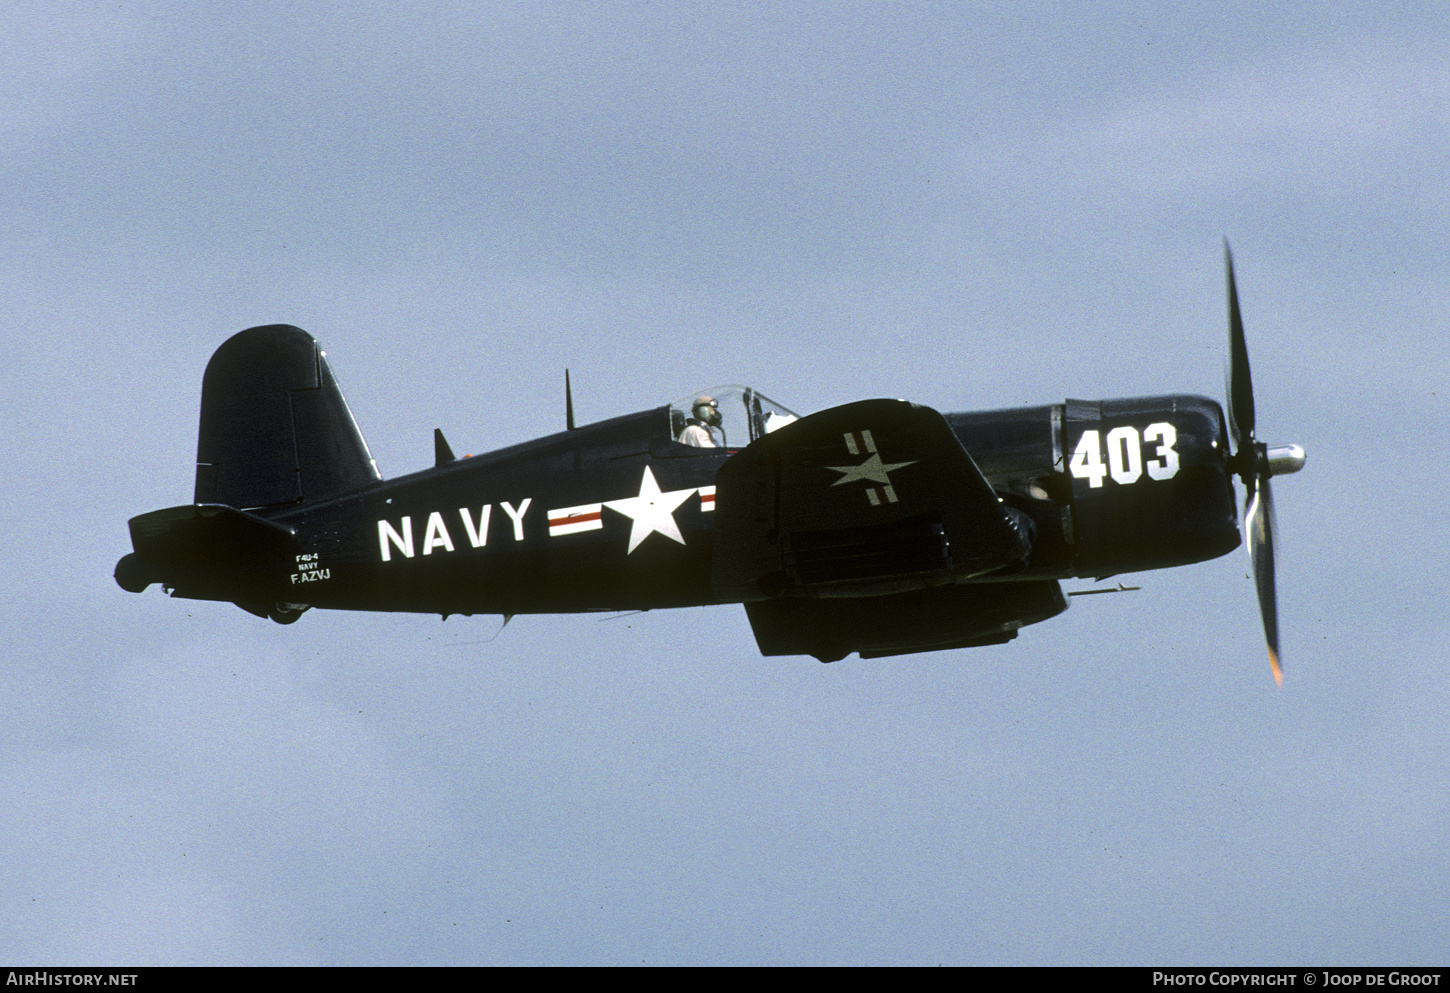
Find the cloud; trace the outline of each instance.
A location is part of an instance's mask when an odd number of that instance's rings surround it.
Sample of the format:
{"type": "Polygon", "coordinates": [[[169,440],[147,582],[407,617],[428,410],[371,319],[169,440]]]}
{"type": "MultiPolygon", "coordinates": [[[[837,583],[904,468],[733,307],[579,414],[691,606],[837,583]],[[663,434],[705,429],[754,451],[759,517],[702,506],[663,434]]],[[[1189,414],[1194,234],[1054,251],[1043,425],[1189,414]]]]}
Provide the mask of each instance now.
{"type": "Polygon", "coordinates": [[[55,3],[11,5],[5,13],[6,27],[0,46],[0,132],[13,142],[19,133],[53,127],[56,119],[65,119],[64,106],[94,83],[96,77],[134,52],[147,34],[139,21],[111,5],[59,2],[55,3]]]}
{"type": "Polygon", "coordinates": [[[93,743],[18,756],[6,764],[0,830],[8,856],[3,888],[8,937],[0,947],[14,961],[177,963],[302,963],[328,961],[341,943],[360,956],[369,923],[408,896],[449,848],[452,827],[415,775],[388,755],[368,728],[370,719],[338,703],[321,701],[299,684],[296,668],[277,653],[213,642],[128,659],[118,667],[106,690],[93,743]]]}
{"type": "Polygon", "coordinates": [[[1248,65],[1153,92],[1095,105],[1056,128],[1025,131],[1025,142],[991,150],[972,161],[1000,177],[1014,173],[1035,182],[1045,179],[1135,198],[1195,196],[1289,182],[1315,184],[1341,193],[1360,192],[1356,181],[1418,148],[1443,143],[1450,120],[1450,72],[1443,58],[1372,53],[1350,61],[1302,57],[1269,65],[1248,65]]]}

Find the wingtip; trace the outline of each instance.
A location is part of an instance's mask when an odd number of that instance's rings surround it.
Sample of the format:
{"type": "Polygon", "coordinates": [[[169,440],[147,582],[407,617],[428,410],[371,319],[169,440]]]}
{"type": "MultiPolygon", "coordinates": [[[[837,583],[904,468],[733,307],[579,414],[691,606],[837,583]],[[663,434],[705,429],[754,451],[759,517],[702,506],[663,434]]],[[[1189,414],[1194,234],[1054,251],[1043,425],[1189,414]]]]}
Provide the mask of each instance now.
{"type": "Polygon", "coordinates": [[[1269,654],[1272,670],[1277,686],[1282,687],[1283,677],[1281,665],[1277,653],[1270,648],[1269,654]]]}

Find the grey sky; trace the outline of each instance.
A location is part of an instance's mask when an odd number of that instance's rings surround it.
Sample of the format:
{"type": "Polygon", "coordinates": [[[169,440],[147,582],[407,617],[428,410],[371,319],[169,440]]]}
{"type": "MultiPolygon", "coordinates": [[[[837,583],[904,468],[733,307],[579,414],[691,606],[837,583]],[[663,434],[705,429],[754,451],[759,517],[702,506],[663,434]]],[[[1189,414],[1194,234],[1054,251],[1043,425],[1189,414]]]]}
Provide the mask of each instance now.
{"type": "Polygon", "coordinates": [[[1450,548],[1445,432],[1450,26],[1442,5],[1284,4],[323,4],[11,4],[0,44],[0,258],[5,654],[0,691],[0,961],[47,963],[1437,963],[1447,959],[1450,809],[1450,631],[1438,574],[1450,548]],[[226,605],[123,594],[110,577],[132,515],[191,499],[200,377],[213,348],[242,327],[285,320],[319,337],[385,476],[427,467],[436,425],[461,455],[558,430],[567,365],[581,422],[662,404],[716,381],[748,382],[802,413],[868,396],[902,396],[946,411],[1174,391],[1223,395],[1223,236],[1233,242],[1264,438],[1305,444],[1308,468],[1276,483],[1286,687],[1273,688],[1243,552],[1181,571],[1140,575],[1142,593],[1086,599],[1005,647],[873,661],[762,660],[738,606],[630,616],[495,619],[313,613],[283,628],[226,605]]]}

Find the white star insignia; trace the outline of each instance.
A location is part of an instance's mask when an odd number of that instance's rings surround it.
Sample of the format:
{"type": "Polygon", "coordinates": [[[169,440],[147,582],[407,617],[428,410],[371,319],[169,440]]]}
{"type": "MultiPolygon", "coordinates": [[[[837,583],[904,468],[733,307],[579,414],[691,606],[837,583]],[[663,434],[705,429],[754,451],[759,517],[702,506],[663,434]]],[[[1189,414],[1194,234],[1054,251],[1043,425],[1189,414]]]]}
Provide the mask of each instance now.
{"type": "Polygon", "coordinates": [[[631,518],[633,522],[627,554],[631,553],[652,533],[657,532],[682,545],[685,541],[673,517],[673,512],[690,496],[696,492],[695,488],[665,492],[660,490],[650,467],[645,466],[639,496],[605,502],[606,506],[631,518]]]}
{"type": "Polygon", "coordinates": [[[831,466],[826,468],[842,473],[842,477],[831,485],[837,486],[856,481],[866,481],[890,485],[889,473],[903,467],[915,464],[915,461],[891,464],[884,464],[879,454],[873,452],[865,462],[856,466],[831,466]]]}

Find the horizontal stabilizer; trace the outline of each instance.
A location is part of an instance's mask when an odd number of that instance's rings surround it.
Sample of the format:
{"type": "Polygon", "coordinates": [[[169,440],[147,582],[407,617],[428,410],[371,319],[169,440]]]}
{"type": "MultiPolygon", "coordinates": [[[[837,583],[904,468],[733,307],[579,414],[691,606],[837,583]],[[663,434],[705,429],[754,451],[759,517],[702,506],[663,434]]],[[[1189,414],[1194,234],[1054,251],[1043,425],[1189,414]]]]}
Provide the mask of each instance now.
{"type": "Polygon", "coordinates": [[[182,506],[156,511],[133,518],[129,523],[134,549],[142,557],[155,562],[197,563],[214,561],[218,558],[248,559],[269,548],[284,548],[290,545],[293,529],[228,506],[203,504],[182,506]]]}
{"type": "Polygon", "coordinates": [[[786,594],[851,597],[899,592],[981,575],[1022,561],[1030,549],[1030,526],[1024,517],[1001,502],[938,411],[899,400],[865,400],[813,414],[761,438],[728,460],[718,474],[712,583],[720,598],[749,601],[786,594]]]}
{"type": "Polygon", "coordinates": [[[134,554],[125,556],[117,565],[115,576],[121,587],[136,593],[155,581],[177,586],[223,575],[242,583],[262,572],[280,573],[293,552],[293,529],[224,505],[184,505],[140,515],[129,522],[134,554]]]}

